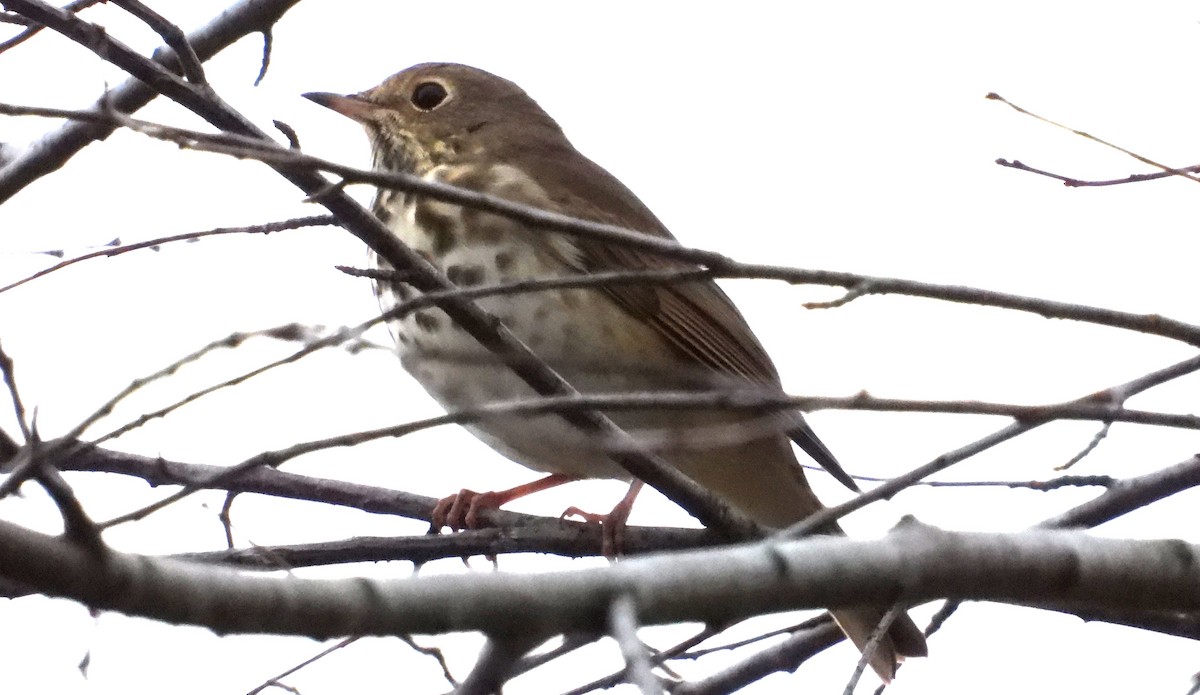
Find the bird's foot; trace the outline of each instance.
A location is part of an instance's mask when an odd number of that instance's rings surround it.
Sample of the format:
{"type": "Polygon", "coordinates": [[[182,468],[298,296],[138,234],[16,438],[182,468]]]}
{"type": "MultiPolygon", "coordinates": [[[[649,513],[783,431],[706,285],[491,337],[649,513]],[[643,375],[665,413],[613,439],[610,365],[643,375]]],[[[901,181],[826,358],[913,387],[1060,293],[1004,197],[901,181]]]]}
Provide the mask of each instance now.
{"type": "Polygon", "coordinates": [[[554,474],[529,483],[501,491],[477,492],[465,488],[454,494],[438,501],[431,512],[431,520],[430,533],[436,533],[448,525],[453,531],[479,528],[483,525],[479,515],[486,510],[496,509],[509,502],[532,493],[568,482],[574,478],[564,475],[554,474]]]}
{"type": "Polygon", "coordinates": [[[430,532],[435,533],[448,525],[454,532],[464,529],[475,529],[480,527],[479,513],[488,509],[497,509],[508,500],[500,493],[494,491],[480,493],[464,488],[457,493],[439,500],[432,510],[430,532]]]}
{"type": "Polygon", "coordinates": [[[579,517],[588,523],[598,523],[601,527],[601,551],[604,557],[612,561],[624,552],[624,533],[634,501],[643,484],[639,481],[635,481],[631,485],[629,490],[623,499],[607,514],[601,514],[586,512],[574,506],[568,508],[560,515],[560,519],[565,519],[569,517],[579,517]]]}

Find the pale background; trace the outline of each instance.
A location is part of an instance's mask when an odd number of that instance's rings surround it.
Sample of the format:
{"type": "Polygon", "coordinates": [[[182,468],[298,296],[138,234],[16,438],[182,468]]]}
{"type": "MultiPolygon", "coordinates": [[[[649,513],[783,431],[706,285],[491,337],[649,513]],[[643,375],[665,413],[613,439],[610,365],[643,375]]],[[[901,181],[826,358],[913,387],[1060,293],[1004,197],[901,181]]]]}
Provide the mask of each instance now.
{"type": "MultiPolygon", "coordinates": [[[[306,0],[277,25],[270,72],[255,89],[261,40],[249,37],[207,64],[209,79],[227,100],[268,128],[273,117],[294,126],[306,151],[365,167],[367,146],[356,126],[298,97],[304,91],[356,92],[417,61],[448,60],[480,66],[518,82],[558,120],[576,145],[631,186],[685,243],[756,261],[955,283],[1197,321],[1195,186],[1179,179],[1117,188],[1075,189],[994,165],[1000,156],[1083,178],[1111,178],[1146,170],[1127,158],[983,99],[988,91],[1174,166],[1200,160],[1195,118],[1200,102],[1194,71],[1200,9],[1187,2],[827,3],[809,5],[610,2],[591,7],[561,3],[388,3],[306,0]]],[[[365,251],[348,233],[324,227],[263,237],[226,237],[84,264],[0,296],[0,335],[43,436],[64,432],[130,381],[224,335],[295,321],[333,326],[360,322],[376,309],[366,283],[332,270],[335,264],[362,265],[365,251]]],[[[778,363],[791,393],[985,399],[1035,404],[1074,398],[1188,357],[1186,347],[1165,340],[1000,311],[900,298],[868,298],[836,310],[805,312],[800,302],[838,296],[832,290],[759,282],[725,283],[778,363]]],[[[262,165],[191,152],[120,132],[0,207],[0,285],[54,262],[34,251],[64,248],[70,256],[119,236],[123,242],[322,212],[262,165]]],[[[26,599],[0,604],[0,664],[12,691],[242,693],[321,648],[310,640],[225,636],[106,615],[94,620],[76,604],[26,599]],[[88,680],[74,667],[91,650],[88,680]]],[[[931,643],[932,658],[910,663],[892,690],[896,693],[1051,691],[1184,693],[1200,663],[1200,650],[1191,642],[1034,611],[969,605],[931,643]]],[[[226,465],[263,449],[438,413],[389,354],[328,351],[149,425],[117,442],[128,451],[226,465]]],[[[455,428],[295,460],[287,470],[432,494],[510,486],[532,478],[455,428]]],[[[849,469],[865,475],[895,475],[1002,426],[1002,419],[821,412],[810,420],[849,469]]],[[[880,535],[904,512],[948,529],[1016,531],[1096,494],[1088,491],[917,490],[846,520],[852,534],[880,535]]],[[[0,57],[0,102],[84,107],[125,75],[48,32],[0,57]]],[[[286,680],[306,692],[444,692],[437,666],[393,640],[368,640],[286,680]]],[[[271,544],[422,531],[418,524],[342,510],[243,497],[234,508],[239,543],[271,544]]],[[[946,472],[948,480],[1047,478],[1094,436],[1094,423],[1051,425],[946,472]]],[[[105,536],[117,548],[151,554],[222,547],[217,494],[196,496],[149,521],[105,536]]],[[[1187,459],[1200,443],[1194,433],[1119,427],[1075,472],[1129,477],[1187,459]]],[[[294,347],[259,341],[210,359],[132,401],[96,433],[187,392],[288,353],[294,347]]],[[[1097,530],[1108,535],[1198,539],[1191,492],[1097,530]]],[[[857,656],[844,644],[753,689],[839,692],[857,656]]],[[[135,481],[71,477],[92,516],[102,520],[163,494],[135,481]]],[[[506,692],[558,693],[620,665],[611,645],[543,675],[516,680],[506,692]]],[[[514,509],[554,515],[570,504],[604,511],[621,496],[620,484],[576,483],[515,504],[514,509]]],[[[26,498],[0,501],[2,516],[54,531],[58,518],[44,495],[29,485],[26,498]]],[[[1195,376],[1139,396],[1131,406],[1177,412],[1195,410],[1195,376]]],[[[158,37],[111,7],[84,14],[141,50],[158,45],[158,37]]],[[[205,23],[225,2],[153,2],[186,30],[205,23]]],[[[0,118],[0,140],[21,146],[54,126],[49,120],[0,118]]],[[[632,523],[689,523],[660,497],[645,495],[632,523]]],[[[421,640],[446,647],[456,676],[465,676],[480,639],[421,640]]],[[[140,116],[195,127],[203,124],[170,104],[155,103],[140,116]]],[[[502,559],[506,572],[571,564],[533,557],[502,559]]],[[[407,564],[337,569],[405,576],[407,564]]],[[[835,484],[815,476],[826,499],[843,499],[835,484]]],[[[666,647],[678,633],[647,631],[651,643],[666,647]]],[[[423,572],[461,571],[452,561],[427,566],[423,572]]],[[[678,667],[686,676],[711,670],[709,663],[678,667]]],[[[17,432],[7,411],[0,425],[17,432]]]]}

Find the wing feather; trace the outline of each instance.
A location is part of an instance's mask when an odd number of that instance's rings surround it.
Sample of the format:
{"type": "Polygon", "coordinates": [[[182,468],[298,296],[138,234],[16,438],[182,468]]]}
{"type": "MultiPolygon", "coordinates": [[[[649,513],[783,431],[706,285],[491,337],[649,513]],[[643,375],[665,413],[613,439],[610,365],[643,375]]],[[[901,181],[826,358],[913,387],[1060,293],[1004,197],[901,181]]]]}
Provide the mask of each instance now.
{"type": "MultiPolygon", "coordinates": [[[[770,358],[733,302],[714,281],[704,281],[652,286],[644,285],[607,286],[603,289],[618,305],[659,332],[683,357],[708,370],[698,370],[777,389],[781,388],[778,372],[770,358]]],[[[662,222],[625,186],[605,170],[578,153],[564,140],[560,145],[506,152],[500,159],[532,175],[558,212],[628,228],[656,237],[674,239],[662,222]]],[[[583,272],[629,271],[697,268],[697,266],[639,250],[576,237],[572,253],[563,255],[563,262],[583,272]]],[[[839,481],[856,491],[857,486],[798,413],[794,413],[787,426],[789,436],[839,481]]]]}

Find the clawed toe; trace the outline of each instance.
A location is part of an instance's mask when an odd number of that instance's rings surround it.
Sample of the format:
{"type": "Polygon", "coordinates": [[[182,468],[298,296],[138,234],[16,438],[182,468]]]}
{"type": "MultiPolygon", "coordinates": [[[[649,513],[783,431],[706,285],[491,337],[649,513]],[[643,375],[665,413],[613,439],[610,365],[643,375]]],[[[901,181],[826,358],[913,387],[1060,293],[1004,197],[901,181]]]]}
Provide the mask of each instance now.
{"type": "Polygon", "coordinates": [[[478,528],[482,525],[478,514],[489,509],[496,509],[509,502],[529,494],[565,483],[573,479],[567,475],[553,474],[541,479],[505,490],[479,493],[465,488],[455,494],[442,499],[436,503],[431,513],[429,533],[435,534],[448,525],[453,531],[478,528]]]}
{"type": "Polygon", "coordinates": [[[489,509],[497,509],[505,501],[496,492],[486,492],[480,493],[467,489],[462,489],[458,493],[439,500],[432,511],[430,533],[435,533],[448,526],[452,531],[481,528],[480,512],[489,509]]]}
{"type": "Polygon", "coordinates": [[[614,560],[624,552],[624,534],[631,506],[626,504],[618,504],[612,511],[606,514],[589,513],[573,506],[567,509],[560,515],[560,519],[566,519],[570,517],[580,517],[587,523],[598,523],[601,527],[601,552],[604,557],[610,560],[614,560]]]}

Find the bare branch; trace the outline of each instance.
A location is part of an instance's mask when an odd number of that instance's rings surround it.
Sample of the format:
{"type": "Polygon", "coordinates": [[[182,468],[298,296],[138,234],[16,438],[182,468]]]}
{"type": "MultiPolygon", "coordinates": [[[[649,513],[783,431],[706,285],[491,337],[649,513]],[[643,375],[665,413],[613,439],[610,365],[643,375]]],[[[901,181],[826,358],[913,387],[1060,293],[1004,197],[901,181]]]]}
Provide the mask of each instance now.
{"type": "MultiPolygon", "coordinates": [[[[1116,481],[1115,477],[1104,475],[1068,475],[1045,480],[991,480],[934,481],[926,480],[914,482],[913,486],[952,488],[1002,487],[1014,489],[1028,489],[1038,491],[1049,491],[1074,487],[1111,487],[1116,481]]],[[[854,480],[862,482],[887,482],[892,478],[860,475],[853,475],[854,480]]],[[[811,464],[803,465],[807,470],[822,471],[820,467],[811,464]]]]}
{"type": "Polygon", "coordinates": [[[459,684],[450,671],[448,664],[441,650],[434,647],[425,647],[417,644],[411,636],[402,634],[397,637],[415,651],[420,654],[428,656],[434,659],[438,664],[447,682],[453,687],[457,687],[459,684]]]}
{"type": "Polygon", "coordinates": [[[82,505],[65,479],[44,457],[39,457],[37,451],[37,439],[33,445],[33,454],[37,469],[34,477],[54,502],[62,517],[64,524],[64,537],[99,557],[103,557],[107,549],[100,536],[99,529],[87,514],[82,505]]]}
{"type": "MultiPolygon", "coordinates": [[[[22,24],[28,27],[11,38],[0,43],[0,54],[30,39],[45,27],[18,14],[10,12],[4,12],[3,19],[4,23],[22,24]]],[[[69,12],[77,12],[106,0],[75,0],[62,8],[69,12]]]]}
{"type": "MultiPolygon", "coordinates": [[[[350,343],[348,350],[355,352],[374,345],[360,339],[363,330],[377,322],[372,320],[355,327],[343,327],[322,336],[306,330],[298,324],[288,324],[276,328],[244,333],[236,333],[224,339],[215,341],[151,376],[134,382],[102,408],[107,415],[118,401],[144,386],[147,380],[165,377],[177,371],[178,367],[198,359],[209,351],[224,347],[236,347],[249,337],[262,336],[286,340],[302,340],[307,343],[305,347],[290,355],[212,386],[193,392],[181,399],[156,410],[145,413],[107,433],[92,440],[92,444],[100,444],[117,438],[155,419],[161,418],[176,410],[218,391],[235,386],[275,368],[292,363],[323,348],[350,343]]],[[[82,433],[78,426],[73,431],[75,439],[82,433]]]]}
{"type": "Polygon", "coordinates": [[[207,83],[201,61],[182,30],[164,17],[138,0],[106,0],[120,7],[146,24],[160,36],[166,45],[173,49],[181,65],[183,75],[192,83],[206,85],[207,83]]]}
{"type": "MultiPolygon", "coordinates": [[[[1009,425],[968,445],[942,455],[932,461],[841,504],[829,507],[778,533],[776,537],[798,537],[813,533],[845,515],[875,501],[888,498],[916,482],[972,456],[1045,424],[1045,420],[1019,419],[1009,425]]],[[[1155,371],[1131,381],[1079,399],[1079,403],[1102,401],[1121,403],[1135,394],[1200,369],[1200,355],[1155,371]]]]}
{"type": "MultiPolygon", "coordinates": [[[[573,412],[599,412],[618,408],[675,407],[736,408],[763,409],[769,406],[756,391],[735,391],[710,394],[635,394],[616,396],[571,396],[560,399],[545,399],[480,407],[464,413],[449,414],[402,425],[355,433],[299,444],[280,450],[261,453],[223,471],[215,478],[199,486],[188,487],[159,501],[105,522],[104,527],[143,518],[199,490],[260,466],[277,466],[297,456],[324,449],[354,445],[384,437],[398,437],[436,425],[451,423],[462,424],[501,414],[551,412],[565,416],[573,412]]],[[[827,509],[795,525],[787,533],[803,535],[819,528],[842,515],[883,497],[885,491],[898,491],[933,473],[1052,420],[1054,411],[1043,409],[1023,413],[1023,417],[997,433],[942,457],[838,506],[827,509]]],[[[1091,394],[1075,404],[1086,407],[1115,397],[1118,404],[1140,390],[1200,368],[1200,356],[1100,393],[1104,398],[1091,394]]],[[[626,452],[622,447],[631,436],[622,432],[619,439],[604,441],[616,455],[626,452]]],[[[189,396],[183,403],[231,383],[225,383],[189,396]]],[[[243,380],[270,367],[269,365],[231,381],[243,380]]],[[[1185,422],[1193,420],[1192,416],[1177,416],[1185,422]]],[[[773,392],[766,392],[766,398],[779,398],[773,392]]],[[[131,424],[136,424],[157,413],[152,413],[131,424]]],[[[129,429],[128,425],[114,432],[118,434],[129,429]]],[[[1101,414],[1106,420],[1110,417],[1105,409],[1101,414]]],[[[115,436],[112,432],[97,442],[115,436]]],[[[785,402],[776,401],[776,405],[791,405],[785,402]]],[[[171,367],[157,374],[170,373],[171,367]]]]}
{"type": "Polygon", "coordinates": [[[273,25],[268,25],[262,29],[261,33],[263,38],[263,46],[259,72],[258,72],[253,83],[257,88],[264,79],[269,68],[274,40],[273,25]]]}
{"type": "Polygon", "coordinates": [[[514,664],[525,654],[545,639],[528,626],[523,630],[507,631],[501,635],[491,634],[480,654],[473,670],[455,691],[455,695],[489,695],[500,692],[504,683],[509,679],[514,664]]]}
{"type": "MultiPolygon", "coordinates": [[[[261,550],[238,550],[186,555],[192,559],[251,567],[303,566],[341,562],[408,560],[417,563],[440,558],[520,552],[539,552],[575,557],[598,554],[601,542],[601,530],[594,525],[499,510],[484,510],[480,517],[490,526],[499,527],[442,536],[421,536],[410,538],[356,539],[346,542],[292,546],[269,549],[272,555],[264,560],[261,550]]],[[[396,515],[428,522],[437,499],[400,491],[288,473],[269,468],[258,468],[230,477],[226,467],[182,463],[82,445],[58,463],[61,470],[106,472],[139,477],[154,485],[180,485],[267,495],[349,507],[372,513],[396,515]]],[[[624,550],[630,556],[663,549],[699,547],[717,544],[719,537],[703,529],[627,527],[624,550]]]]}
{"type": "Polygon", "coordinates": [[[845,639],[843,633],[828,616],[822,616],[826,619],[819,623],[798,631],[782,643],[768,647],[754,656],[708,677],[680,685],[673,691],[673,695],[714,695],[730,693],[745,687],[773,673],[781,671],[792,671],[806,660],[845,639]]]}
{"type": "MultiPolygon", "coordinates": [[[[382,537],[360,536],[343,540],[279,546],[261,546],[179,554],[171,556],[186,560],[248,569],[269,570],[338,565],[368,562],[410,562],[420,564],[440,559],[525,553],[536,553],[572,558],[601,556],[601,530],[595,525],[543,517],[527,517],[527,521],[509,526],[462,531],[444,535],[387,536],[382,537]]],[[[712,546],[719,543],[719,539],[698,529],[666,529],[646,527],[630,527],[638,541],[626,552],[629,557],[655,552],[712,546]],[[672,545],[672,538],[683,539],[678,545],[672,545]]]]}
{"type": "MultiPolygon", "coordinates": [[[[1105,325],[1175,339],[1200,347],[1200,326],[1153,314],[1139,314],[968,287],[932,284],[895,278],[865,276],[860,274],[741,263],[719,253],[683,246],[673,240],[650,236],[617,226],[578,219],[403,173],[356,169],[259,140],[228,133],[202,133],[126,118],[117,118],[117,123],[151,136],[166,139],[186,147],[258,160],[286,171],[326,171],[343,177],[339,183],[327,184],[310,195],[317,203],[349,182],[362,183],[414,193],[515,219],[543,229],[639,248],[667,258],[706,266],[712,277],[772,279],[795,284],[816,284],[848,288],[847,295],[831,302],[805,303],[805,308],[832,308],[869,295],[893,294],[1004,308],[1054,318],[1105,325]]],[[[112,116],[90,112],[77,112],[0,104],[0,113],[55,112],[58,116],[101,121],[112,116]]],[[[685,267],[682,272],[698,270],[685,267]]]]}
{"type": "Polygon", "coordinates": [[[493,634],[530,634],[531,623],[548,632],[586,632],[601,629],[612,594],[637,585],[640,619],[648,625],[682,621],[728,621],[755,614],[816,607],[889,603],[899,594],[920,602],[938,597],[1179,611],[1200,610],[1200,597],[1193,588],[1200,579],[1200,563],[1181,561],[1200,553],[1200,548],[1178,540],[1156,541],[1099,538],[1077,531],[1029,531],[1017,534],[968,534],[909,527],[872,542],[825,537],[770,544],[755,544],[632,559],[610,567],[535,575],[497,573],[388,581],[247,577],[219,568],[110,552],[103,561],[69,542],[0,521],[0,543],[12,551],[0,554],[0,576],[41,587],[47,594],[72,598],[93,606],[161,620],[205,625],[227,633],[301,634],[314,637],[478,630],[493,634]]]}
{"type": "Polygon", "coordinates": [[[1029,166],[1018,160],[1009,160],[999,157],[994,163],[1004,167],[1036,174],[1061,181],[1067,187],[1103,187],[1163,179],[1183,174],[1193,174],[1200,173],[1200,164],[1177,169],[1168,169],[1164,171],[1144,174],[1134,174],[1119,179],[1101,180],[1085,180],[1066,176],[1029,166]]]}
{"type": "Polygon", "coordinates": [[[271,687],[283,687],[280,681],[285,678],[335,652],[345,648],[357,641],[360,637],[348,637],[324,649],[317,654],[265,681],[258,686],[247,692],[247,695],[256,695],[271,687]]]}
{"type": "MultiPolygon", "coordinates": [[[[1061,515],[1042,522],[1039,528],[1091,528],[1177,493],[1200,485],[1200,455],[1160,471],[1114,483],[1104,494],[1061,515]]],[[[683,684],[675,691],[675,695],[690,695],[732,692],[777,671],[791,671],[810,657],[845,639],[827,614],[823,614],[825,624],[821,631],[810,633],[802,631],[812,626],[811,622],[801,627],[799,632],[783,644],[762,651],[725,670],[700,681],[683,684]]],[[[1103,620],[1110,616],[1121,624],[1190,637],[1194,634],[1194,621],[1186,618],[1171,619],[1169,615],[1134,611],[1105,610],[1075,606],[1069,611],[1087,619],[1103,620]]],[[[947,601],[933,617],[925,632],[928,637],[938,631],[957,609],[961,601],[947,601]]],[[[1036,607],[1052,610],[1057,609],[1043,604],[1036,607]]]]}
{"type": "MultiPolygon", "coordinates": [[[[688,658],[685,653],[693,647],[720,633],[720,629],[707,626],[696,634],[667,649],[655,652],[651,658],[651,663],[656,666],[662,666],[665,662],[677,658],[688,658]]],[[[565,692],[561,695],[584,695],[593,691],[615,687],[624,681],[624,671],[622,670],[565,692]]]]}
{"type": "Polygon", "coordinates": [[[872,632],[870,637],[860,656],[853,672],[844,690],[844,695],[852,695],[872,657],[892,625],[898,618],[906,613],[907,605],[903,603],[896,603],[891,606],[872,632]]]}
{"type": "MultiPolygon", "coordinates": [[[[500,527],[443,536],[403,538],[359,538],[348,541],[188,554],[181,557],[198,561],[223,563],[252,568],[298,567],[334,563],[397,560],[420,562],[441,558],[516,552],[541,552],[575,557],[598,552],[601,532],[593,526],[498,510],[488,510],[484,517],[489,524],[500,527]]],[[[225,489],[346,506],[374,513],[391,514],[427,521],[436,499],[386,489],[286,473],[272,469],[258,469],[222,483],[225,489]]],[[[1200,484],[1200,459],[1194,458],[1147,475],[1114,482],[1106,492],[1066,513],[1042,523],[1045,528],[1093,527],[1200,484]]],[[[179,463],[88,447],[60,464],[63,470],[88,470],[134,475],[154,484],[198,484],[219,476],[226,468],[179,463]]],[[[628,527],[624,550],[631,556],[658,549],[698,547],[714,544],[718,539],[703,530],[658,528],[628,527]]]]}
{"type": "Polygon", "coordinates": [[[653,666],[646,648],[637,636],[638,621],[636,603],[630,594],[621,594],[613,599],[608,609],[608,621],[610,633],[617,644],[626,663],[625,674],[627,681],[636,687],[644,695],[660,695],[664,690],[652,670],[653,666]]]}
{"type": "MultiPolygon", "coordinates": [[[[183,367],[199,360],[216,350],[236,348],[249,339],[257,337],[267,337],[290,336],[295,333],[294,323],[257,331],[233,333],[226,337],[212,342],[172,363],[148,376],[136,379],[87,417],[61,439],[68,441],[78,440],[84,432],[101,419],[110,414],[121,401],[149,384],[173,375],[183,367]]],[[[160,417],[166,412],[145,414],[135,421],[97,439],[96,444],[116,437],[156,417],[160,417]]],[[[210,391],[206,390],[199,395],[193,394],[175,407],[191,401],[210,391]]],[[[340,336],[342,331],[334,334],[340,336]]]]}
{"type": "Polygon", "coordinates": [[[1144,507],[1186,489],[1200,485],[1200,454],[1176,465],[1141,476],[1118,481],[1097,497],[1064,513],[1041,522],[1037,527],[1047,529],[1092,528],[1136,509],[1144,507]]]}
{"type": "Polygon", "coordinates": [[[1085,458],[1099,446],[1104,439],[1106,439],[1111,429],[1112,420],[1106,420],[1102,426],[1084,448],[1070,458],[1067,462],[1055,467],[1056,471],[1067,470],[1085,458]]]}
{"type": "Polygon", "coordinates": [[[5,10],[0,10],[0,23],[22,26],[31,26],[35,24],[34,22],[15,13],[9,12],[5,10]]]}
{"type": "MultiPolygon", "coordinates": [[[[595,643],[604,635],[595,633],[575,633],[563,635],[559,645],[536,654],[530,654],[517,661],[511,670],[510,676],[514,678],[584,647],[595,643]]],[[[614,685],[621,683],[623,679],[618,672],[614,685]]]]}
{"type": "Polygon", "coordinates": [[[315,226],[324,226],[336,224],[336,218],[328,215],[320,215],[240,227],[218,228],[209,230],[168,236],[130,244],[107,246],[99,250],[66,260],[0,288],[2,293],[80,262],[101,257],[112,257],[133,251],[147,248],[156,250],[163,245],[176,242],[193,242],[204,237],[234,234],[263,234],[315,226]]]}
{"type": "Polygon", "coordinates": [[[1087,133],[1059,123],[1031,112],[1011,102],[995,93],[989,93],[985,98],[1001,102],[1020,113],[1058,128],[1066,130],[1076,135],[1122,153],[1138,161],[1162,170],[1167,173],[1186,179],[1193,182],[1200,183],[1200,179],[1191,175],[1192,171],[1188,169],[1178,169],[1167,166],[1122,147],[1087,133]]]}
{"type": "Polygon", "coordinates": [[[25,445],[18,450],[12,460],[8,462],[12,472],[0,487],[0,499],[13,493],[27,480],[36,480],[55,504],[63,521],[65,538],[99,558],[103,558],[107,550],[99,534],[99,530],[86,513],[72,489],[56,467],[59,448],[46,447],[38,435],[35,422],[29,428],[25,445]]]}
{"type": "Polygon", "coordinates": [[[2,375],[9,394],[17,421],[23,437],[28,443],[34,439],[31,428],[15,377],[15,367],[13,359],[0,347],[0,375],[2,375]]]}
{"type": "MultiPolygon", "coordinates": [[[[591,396],[578,395],[491,404],[394,426],[358,432],[301,443],[282,449],[260,453],[222,472],[215,478],[196,486],[190,486],[159,501],[104,523],[104,527],[141,519],[201,489],[229,480],[253,468],[268,466],[274,467],[299,456],[321,450],[357,445],[381,438],[400,437],[435,426],[450,424],[469,424],[493,417],[516,414],[552,413],[565,416],[571,413],[653,408],[664,409],[737,409],[758,410],[793,406],[818,399],[791,398],[770,393],[760,398],[757,391],[726,391],[710,393],[639,393],[591,396]]],[[[836,507],[829,508],[792,527],[786,533],[801,536],[819,528],[811,519],[829,517],[835,519],[881,498],[879,491],[895,486],[897,491],[915,483],[922,478],[1054,419],[1054,409],[1037,409],[1038,418],[1021,419],[997,433],[953,452],[836,507]]],[[[639,439],[623,432],[620,439],[599,441],[615,455],[626,452],[624,441],[632,440],[637,447],[639,439]]],[[[1168,419],[1196,425],[1194,416],[1162,416],[1168,419]]],[[[858,399],[821,399],[848,405],[858,403],[858,399]]],[[[1193,369],[1200,369],[1200,358],[1195,358],[1193,369]]],[[[700,436],[698,444],[703,446],[706,439],[700,436]]],[[[107,435],[96,442],[112,438],[107,435]]],[[[1098,414],[1108,418],[1106,411],[1098,414]]]]}
{"type": "MultiPolygon", "coordinates": [[[[67,124],[57,131],[44,137],[0,170],[0,204],[34,181],[60,168],[75,154],[90,143],[105,138],[116,129],[110,125],[77,122],[67,124]]],[[[205,26],[189,34],[186,39],[201,60],[207,60],[249,33],[267,30],[300,0],[243,0],[226,9],[205,26]]],[[[131,114],[145,105],[159,93],[140,79],[132,77],[96,101],[92,108],[98,112],[107,107],[131,114]]],[[[155,60],[164,65],[175,64],[173,50],[156,54],[155,60]]],[[[32,7],[33,3],[25,3],[18,11],[32,7]]],[[[35,7],[49,7],[39,3],[35,7]]]]}

